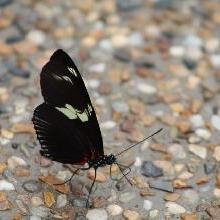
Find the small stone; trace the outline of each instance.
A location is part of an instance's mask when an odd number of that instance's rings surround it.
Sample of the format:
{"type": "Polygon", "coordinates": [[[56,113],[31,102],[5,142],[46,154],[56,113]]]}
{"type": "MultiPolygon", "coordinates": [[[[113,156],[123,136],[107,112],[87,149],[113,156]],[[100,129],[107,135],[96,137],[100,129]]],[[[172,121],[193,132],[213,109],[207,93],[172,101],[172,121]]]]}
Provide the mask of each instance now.
{"type": "Polygon", "coordinates": [[[116,216],[121,214],[123,210],[120,206],[115,204],[110,204],[112,205],[108,205],[107,209],[107,213],[108,212],[110,216],[116,216]]]}
{"type": "Polygon", "coordinates": [[[111,93],[112,89],[112,84],[111,86],[110,82],[101,82],[100,86],[98,88],[98,92],[102,95],[109,95],[111,93]]]}
{"type": "Polygon", "coordinates": [[[211,136],[211,132],[210,131],[206,129],[198,128],[198,130],[197,128],[195,132],[197,136],[205,140],[209,140],[211,136]]]}
{"type": "Polygon", "coordinates": [[[33,207],[37,207],[43,205],[44,205],[44,204],[43,200],[39,197],[37,196],[35,196],[31,198],[31,204],[33,207]]]}
{"type": "Polygon", "coordinates": [[[156,93],[157,91],[156,87],[153,86],[148,84],[140,83],[142,84],[138,84],[137,87],[137,89],[141,92],[145,94],[151,95],[156,93]]]}
{"type": "Polygon", "coordinates": [[[220,211],[219,207],[214,207],[216,206],[207,208],[206,212],[208,213],[211,218],[211,219],[215,220],[214,219],[218,220],[220,215],[220,211]]]}
{"type": "Polygon", "coordinates": [[[193,127],[197,128],[200,127],[204,127],[204,123],[205,124],[203,119],[201,115],[197,114],[196,115],[192,115],[190,118],[190,122],[192,123],[193,127]]]}
{"type": "Polygon", "coordinates": [[[191,187],[187,184],[188,183],[184,181],[179,179],[177,179],[173,181],[173,187],[177,189],[182,189],[191,187]]]}
{"type": "Polygon", "coordinates": [[[25,182],[24,182],[22,186],[27,192],[34,193],[40,192],[42,190],[42,186],[39,181],[33,180],[29,180],[25,182]]]}
{"type": "Polygon", "coordinates": [[[29,123],[16,123],[15,125],[14,123],[10,130],[14,133],[27,133],[34,134],[35,132],[33,125],[29,123]]]}
{"type": "Polygon", "coordinates": [[[214,150],[213,157],[217,160],[215,161],[220,161],[220,146],[216,146],[214,150]]]}
{"type": "Polygon", "coordinates": [[[7,168],[7,164],[5,163],[0,163],[0,174],[4,174],[3,173],[6,169],[7,168]]]}
{"type": "Polygon", "coordinates": [[[168,148],[168,152],[171,153],[174,158],[179,159],[184,159],[186,156],[186,152],[184,150],[183,146],[179,144],[173,144],[168,148]]]}
{"type": "Polygon", "coordinates": [[[12,220],[22,220],[23,217],[22,216],[20,213],[16,213],[13,217],[12,220]]]}
{"type": "Polygon", "coordinates": [[[56,174],[56,178],[61,179],[59,180],[65,181],[71,178],[72,174],[73,173],[69,170],[64,170],[62,171],[58,171],[57,176],[56,174]]]}
{"type": "Polygon", "coordinates": [[[185,203],[188,204],[193,205],[193,206],[197,205],[197,204],[199,200],[199,196],[198,194],[195,190],[189,189],[186,190],[185,189],[182,195],[182,198],[185,203]]]}
{"type": "Polygon", "coordinates": [[[152,209],[153,205],[153,204],[154,203],[149,200],[144,200],[143,207],[145,210],[150,211],[148,210],[152,209]]]}
{"type": "Polygon", "coordinates": [[[6,43],[0,42],[0,55],[4,56],[9,55],[12,53],[12,48],[8,45],[6,43]]]}
{"type": "Polygon", "coordinates": [[[44,182],[51,186],[56,190],[59,192],[64,193],[66,194],[70,192],[70,186],[66,184],[56,185],[64,182],[60,180],[59,179],[52,175],[47,175],[49,176],[40,176],[39,179],[44,182]]]}
{"type": "Polygon", "coordinates": [[[131,192],[124,192],[126,193],[122,193],[119,197],[119,201],[123,203],[126,203],[130,201],[135,198],[135,194],[131,192]]]}
{"type": "Polygon", "coordinates": [[[211,118],[211,122],[214,128],[217,128],[215,129],[220,130],[220,116],[218,115],[213,115],[211,118]]]}
{"type": "Polygon", "coordinates": [[[119,102],[113,102],[112,107],[115,112],[126,113],[130,110],[129,109],[128,105],[124,102],[123,102],[117,101],[119,102]]]}
{"type": "Polygon", "coordinates": [[[43,156],[40,155],[36,157],[35,160],[37,163],[40,163],[38,164],[42,167],[48,167],[52,165],[53,164],[52,160],[49,159],[43,156]]]}
{"type": "Polygon", "coordinates": [[[0,204],[0,211],[8,210],[12,208],[12,207],[11,203],[7,200],[3,200],[5,201],[1,201],[0,204]]]}
{"type": "Polygon", "coordinates": [[[48,208],[43,206],[38,206],[40,207],[32,207],[31,210],[31,214],[35,216],[37,216],[43,218],[49,219],[53,219],[53,214],[51,213],[51,209],[48,208]]]}
{"type": "Polygon", "coordinates": [[[185,214],[181,214],[181,220],[199,220],[198,216],[196,214],[192,214],[184,213],[185,214]]]}
{"type": "Polygon", "coordinates": [[[203,159],[205,159],[207,155],[207,149],[205,147],[198,145],[193,144],[189,144],[189,148],[190,152],[194,153],[194,154],[203,159]]]}
{"type": "Polygon", "coordinates": [[[150,210],[149,212],[148,219],[151,220],[159,220],[160,218],[160,214],[159,210],[155,209],[154,210],[150,210]]]}
{"type": "Polygon", "coordinates": [[[27,177],[31,175],[29,174],[31,174],[29,169],[22,167],[18,166],[20,167],[15,168],[14,174],[16,175],[14,176],[21,177],[27,177]]]}
{"type": "Polygon", "coordinates": [[[0,181],[0,191],[6,191],[15,190],[15,188],[13,184],[3,179],[1,180],[0,181]]]}
{"type": "Polygon", "coordinates": [[[28,208],[27,204],[25,204],[22,200],[18,199],[15,200],[17,207],[18,205],[19,211],[20,209],[21,214],[26,215],[28,214],[28,208]]]}
{"type": "Polygon", "coordinates": [[[164,205],[166,206],[167,210],[169,213],[177,215],[177,214],[181,214],[186,212],[186,209],[178,204],[174,202],[168,202],[164,205]]]}
{"type": "Polygon", "coordinates": [[[147,183],[146,178],[145,178],[141,176],[137,176],[133,177],[133,179],[134,183],[135,181],[135,186],[139,188],[140,189],[142,189],[149,188],[149,184],[147,183]]]}
{"type": "MultiPolygon", "coordinates": [[[[154,160],[154,165],[155,165],[163,170],[163,173],[166,173],[163,175],[173,176],[175,175],[175,171],[173,166],[171,162],[170,161],[162,160],[156,160],[155,162],[154,160]]],[[[168,157],[169,159],[169,154],[168,157]]]]}
{"type": "Polygon", "coordinates": [[[12,170],[19,166],[27,166],[27,164],[22,158],[15,156],[10,156],[12,157],[8,158],[7,164],[8,162],[8,168],[12,170]]]}
{"type": "Polygon", "coordinates": [[[211,160],[207,161],[204,165],[204,169],[206,174],[210,174],[210,173],[214,172],[214,171],[216,168],[216,162],[214,160],[211,160]]]}
{"type": "Polygon", "coordinates": [[[116,126],[116,122],[112,121],[104,121],[106,122],[102,122],[100,125],[101,128],[104,129],[108,130],[112,129],[116,126]]]}
{"type": "Polygon", "coordinates": [[[106,204],[106,199],[104,197],[100,196],[99,197],[95,197],[92,202],[93,202],[93,207],[96,208],[100,208],[105,206],[106,204]]]}
{"type": "Polygon", "coordinates": [[[173,202],[177,201],[180,197],[180,194],[176,193],[169,193],[164,196],[164,200],[173,202]]]}
{"type": "Polygon", "coordinates": [[[173,187],[172,182],[167,181],[163,180],[157,180],[153,181],[150,181],[149,184],[151,188],[153,188],[168,192],[172,192],[174,191],[173,187]]]}
{"type": "MultiPolygon", "coordinates": [[[[98,64],[94,64],[89,67],[89,71],[91,72],[100,73],[104,73],[106,70],[106,64],[104,63],[96,63],[98,64]]],[[[108,84],[103,84],[103,86],[106,85],[110,85],[106,82],[108,84]]]]}
{"type": "MultiPolygon", "coordinates": [[[[106,182],[107,178],[107,177],[104,175],[105,174],[100,171],[96,171],[96,182],[102,182],[100,183],[105,182],[106,182]]],[[[94,180],[95,176],[95,170],[93,169],[91,170],[89,170],[87,174],[88,178],[92,180],[94,180]]]]}
{"type": "Polygon", "coordinates": [[[142,174],[148,177],[156,177],[163,176],[163,170],[160,168],[156,166],[150,161],[144,161],[141,168],[142,172],[142,174]]]}
{"type": "Polygon", "coordinates": [[[193,177],[193,174],[188,171],[184,171],[177,177],[180,179],[184,179],[182,180],[186,179],[185,180],[189,179],[193,177]]]}
{"type": "Polygon", "coordinates": [[[198,177],[196,180],[196,184],[200,185],[205,184],[209,182],[209,177],[207,176],[200,176],[202,177],[198,177]]]}
{"type": "Polygon", "coordinates": [[[123,217],[127,220],[141,220],[141,217],[139,213],[135,211],[129,210],[125,210],[123,213],[123,217]]]}
{"type": "Polygon", "coordinates": [[[11,132],[5,129],[1,129],[1,136],[4,138],[8,139],[12,139],[14,136],[15,135],[11,132]]]}
{"type": "Polygon", "coordinates": [[[38,30],[31,30],[26,36],[27,40],[29,40],[33,42],[34,43],[39,46],[44,44],[45,40],[46,42],[46,37],[44,33],[42,31],[38,30]]]}
{"type": "Polygon", "coordinates": [[[220,189],[219,188],[215,188],[213,193],[215,197],[220,198],[220,189]]]}
{"type": "Polygon", "coordinates": [[[38,216],[32,215],[31,217],[30,215],[30,220],[42,220],[42,218],[38,216]]]}
{"type": "Polygon", "coordinates": [[[52,192],[51,192],[45,191],[47,192],[43,192],[44,197],[44,201],[47,207],[50,207],[56,202],[54,196],[52,192]]]}
{"type": "Polygon", "coordinates": [[[86,217],[87,219],[90,220],[107,220],[108,218],[107,212],[103,209],[91,209],[87,212],[86,217]]]}

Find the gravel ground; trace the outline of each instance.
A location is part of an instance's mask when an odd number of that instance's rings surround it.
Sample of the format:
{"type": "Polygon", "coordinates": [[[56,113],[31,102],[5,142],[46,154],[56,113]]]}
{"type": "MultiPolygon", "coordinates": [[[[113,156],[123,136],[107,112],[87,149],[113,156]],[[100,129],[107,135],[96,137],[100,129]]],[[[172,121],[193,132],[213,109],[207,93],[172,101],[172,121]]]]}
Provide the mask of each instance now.
{"type": "Polygon", "coordinates": [[[120,219],[135,220],[143,219],[156,220],[170,219],[195,220],[220,219],[220,93],[220,2],[212,0],[206,1],[200,0],[105,0],[101,1],[89,0],[53,0],[38,1],[30,0],[0,0],[0,154],[0,220],[79,219],[100,220],[111,219],[116,220],[120,219]],[[71,176],[72,166],[65,167],[61,164],[39,157],[39,145],[31,121],[33,110],[42,100],[39,83],[39,73],[53,52],[59,48],[64,49],[73,59],[83,76],[98,117],[103,137],[105,153],[117,153],[130,144],[138,141],[160,128],[164,128],[162,132],[118,158],[120,163],[131,167],[131,171],[128,175],[132,186],[125,179],[121,179],[118,167],[112,167],[116,181],[109,178],[109,167],[100,168],[95,186],[90,199],[91,207],[88,211],[84,208],[89,188],[94,177],[93,170],[78,173],[69,184],[57,186],[53,183],[63,182],[71,176]]]}

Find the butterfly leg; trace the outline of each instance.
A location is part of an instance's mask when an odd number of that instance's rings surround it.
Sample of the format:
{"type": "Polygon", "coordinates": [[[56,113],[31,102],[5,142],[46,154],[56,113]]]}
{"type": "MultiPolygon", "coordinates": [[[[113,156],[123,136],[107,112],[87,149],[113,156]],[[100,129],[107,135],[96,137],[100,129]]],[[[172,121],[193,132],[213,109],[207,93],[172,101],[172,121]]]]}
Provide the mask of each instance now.
{"type": "Polygon", "coordinates": [[[90,195],[92,191],[92,189],[95,183],[96,179],[97,172],[97,168],[93,170],[95,170],[95,175],[91,186],[89,190],[89,192],[86,203],[86,207],[89,208],[89,203],[90,195]]]}
{"type": "Polygon", "coordinates": [[[71,181],[75,174],[80,170],[82,169],[80,168],[79,168],[75,170],[72,175],[69,179],[61,183],[53,184],[56,185],[63,185],[71,181]]]}
{"type": "Polygon", "coordinates": [[[119,168],[119,169],[121,172],[123,176],[121,176],[123,177],[119,179],[119,181],[124,177],[132,187],[133,184],[132,183],[127,176],[131,171],[131,168],[120,164],[116,163],[119,168]],[[127,173],[125,174],[123,169],[122,168],[122,167],[126,167],[126,169],[129,169],[127,173]]]}

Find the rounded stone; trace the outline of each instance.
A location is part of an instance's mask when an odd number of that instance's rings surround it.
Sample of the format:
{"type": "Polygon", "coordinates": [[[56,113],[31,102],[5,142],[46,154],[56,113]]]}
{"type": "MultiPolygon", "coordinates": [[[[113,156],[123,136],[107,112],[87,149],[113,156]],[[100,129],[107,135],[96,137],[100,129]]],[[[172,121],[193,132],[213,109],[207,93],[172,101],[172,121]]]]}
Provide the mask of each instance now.
{"type": "Polygon", "coordinates": [[[93,209],[89,210],[86,216],[87,219],[90,220],[106,220],[108,219],[108,215],[106,211],[103,209],[93,209]]]}
{"type": "Polygon", "coordinates": [[[24,182],[22,186],[24,189],[25,190],[28,192],[33,193],[40,192],[42,190],[42,186],[40,182],[35,180],[31,180],[24,182]]]}
{"type": "Polygon", "coordinates": [[[107,212],[110,214],[108,215],[115,216],[120,215],[121,214],[123,210],[120,206],[115,204],[112,204],[107,207],[107,212]]]}

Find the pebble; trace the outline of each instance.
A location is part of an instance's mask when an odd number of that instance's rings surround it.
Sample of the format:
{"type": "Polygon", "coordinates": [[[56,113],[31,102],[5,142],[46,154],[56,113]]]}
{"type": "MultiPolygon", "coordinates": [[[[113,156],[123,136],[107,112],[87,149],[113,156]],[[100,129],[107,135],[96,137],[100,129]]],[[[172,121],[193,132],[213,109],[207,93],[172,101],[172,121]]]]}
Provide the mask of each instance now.
{"type": "Polygon", "coordinates": [[[128,105],[124,102],[118,101],[117,102],[113,102],[112,105],[113,110],[120,113],[128,113],[129,109],[128,105]]]}
{"type": "Polygon", "coordinates": [[[112,205],[108,205],[107,209],[107,213],[108,212],[110,216],[116,216],[121,214],[123,210],[119,205],[115,204],[110,204],[112,205]]]}
{"type": "Polygon", "coordinates": [[[213,157],[217,160],[215,161],[220,161],[220,146],[216,146],[214,150],[213,157]]]}
{"type": "Polygon", "coordinates": [[[65,194],[61,194],[57,196],[57,200],[56,205],[57,208],[62,208],[66,206],[67,202],[67,196],[65,194]]]}
{"type": "Polygon", "coordinates": [[[220,189],[219,188],[215,188],[213,193],[215,197],[220,198],[220,189]]]}
{"type": "Polygon", "coordinates": [[[8,158],[7,163],[8,163],[8,167],[9,169],[14,170],[16,167],[21,166],[27,166],[27,164],[22,158],[15,156],[10,156],[12,157],[8,158]]]}
{"type": "Polygon", "coordinates": [[[106,71],[106,64],[104,63],[96,63],[98,64],[94,64],[89,67],[89,71],[92,72],[98,73],[102,73],[106,71]]]}
{"type": "Polygon", "coordinates": [[[166,207],[168,212],[175,215],[181,214],[186,212],[186,209],[182,206],[174,202],[167,202],[165,203],[165,207],[166,207]]]}
{"type": "Polygon", "coordinates": [[[50,209],[46,207],[42,206],[38,206],[40,207],[32,207],[30,211],[32,215],[37,216],[42,218],[53,219],[53,216],[50,209]]]}
{"type": "Polygon", "coordinates": [[[198,145],[193,144],[189,144],[189,148],[190,152],[194,153],[194,154],[203,159],[205,159],[207,155],[207,149],[205,147],[198,145]]]}
{"type": "Polygon", "coordinates": [[[155,209],[154,210],[150,210],[149,212],[148,219],[151,220],[158,220],[162,218],[160,218],[160,214],[159,210],[155,209]]]}
{"type": "Polygon", "coordinates": [[[202,116],[198,114],[194,115],[193,114],[190,118],[190,122],[192,123],[193,127],[197,128],[200,127],[204,127],[205,124],[202,116]]]}
{"type": "Polygon", "coordinates": [[[120,202],[125,203],[129,202],[130,201],[135,198],[135,194],[132,192],[125,192],[121,194],[120,193],[119,200],[120,202]]]}
{"type": "Polygon", "coordinates": [[[151,209],[152,209],[153,205],[153,202],[149,200],[144,200],[143,204],[143,208],[148,211],[151,209]]]}
{"type": "Polygon", "coordinates": [[[13,184],[3,179],[1,179],[0,182],[0,191],[4,191],[5,190],[6,191],[15,190],[15,188],[13,184]]]}
{"type": "Polygon", "coordinates": [[[29,40],[39,46],[43,45],[45,43],[46,39],[46,37],[44,33],[40,30],[31,30],[26,36],[27,40],[29,40]]]}
{"type": "Polygon", "coordinates": [[[216,162],[213,160],[208,160],[204,165],[204,169],[206,174],[210,174],[210,173],[214,172],[214,171],[216,168],[216,162]]]}
{"type": "Polygon", "coordinates": [[[131,210],[125,210],[123,213],[123,217],[127,220],[141,220],[141,217],[139,213],[135,211],[131,210]]]}
{"type": "Polygon", "coordinates": [[[141,92],[145,94],[152,95],[156,93],[157,91],[156,87],[153,86],[145,83],[141,83],[137,85],[137,89],[141,92]]]}
{"type": "Polygon", "coordinates": [[[31,217],[30,215],[30,220],[42,220],[41,217],[32,215],[31,217]]]}
{"type": "Polygon", "coordinates": [[[69,179],[70,177],[71,179],[72,173],[72,172],[68,170],[63,170],[65,171],[58,171],[57,175],[56,173],[56,178],[61,179],[59,180],[65,181],[69,179]]]}
{"type": "MultiPolygon", "coordinates": [[[[105,175],[105,174],[100,171],[96,171],[96,182],[100,182],[101,183],[106,182],[107,178],[105,175]]],[[[89,179],[94,180],[95,176],[95,170],[93,169],[88,171],[87,175],[89,179]]]]}
{"type": "Polygon", "coordinates": [[[112,121],[109,120],[109,121],[102,122],[100,125],[101,129],[103,129],[106,130],[104,129],[108,130],[112,129],[116,126],[116,122],[112,121]]]}
{"type": "Polygon", "coordinates": [[[205,140],[209,140],[211,136],[211,132],[210,131],[206,129],[198,128],[197,130],[196,128],[195,134],[199,137],[205,140]]]}
{"type": "Polygon", "coordinates": [[[153,180],[155,181],[150,181],[149,184],[151,188],[153,188],[168,192],[172,192],[174,191],[173,187],[172,182],[167,181],[163,180],[153,180]]]}
{"type": "Polygon", "coordinates": [[[211,122],[214,128],[218,130],[220,130],[220,116],[218,115],[212,115],[211,120],[211,122]]]}
{"type": "Polygon", "coordinates": [[[156,177],[163,176],[163,170],[160,168],[156,166],[150,161],[144,161],[142,164],[141,168],[142,172],[142,174],[148,177],[156,177]]]}
{"type": "Polygon", "coordinates": [[[108,219],[108,215],[107,212],[103,209],[91,209],[87,212],[86,217],[87,219],[90,220],[106,220],[108,219]]]}
{"type": "Polygon", "coordinates": [[[27,180],[29,181],[25,181],[22,186],[27,192],[34,193],[40,192],[42,190],[42,186],[40,182],[36,180],[27,180]]]}
{"type": "Polygon", "coordinates": [[[37,196],[33,196],[31,199],[31,205],[34,207],[40,206],[45,204],[44,203],[43,200],[39,197],[37,196]]]}
{"type": "Polygon", "coordinates": [[[185,203],[185,204],[189,204],[194,207],[195,207],[195,204],[196,206],[199,200],[199,196],[197,192],[195,190],[191,189],[187,189],[186,191],[185,189],[181,197],[185,203]]]}
{"type": "Polygon", "coordinates": [[[172,144],[172,145],[168,147],[168,151],[171,155],[172,154],[173,157],[177,159],[182,159],[186,158],[186,152],[184,150],[183,146],[179,144],[172,144]]]}

